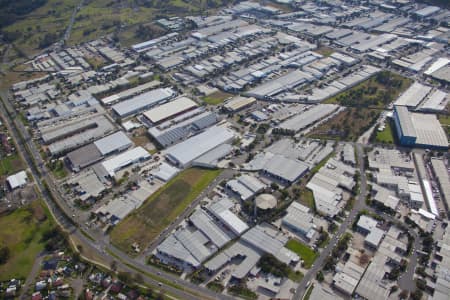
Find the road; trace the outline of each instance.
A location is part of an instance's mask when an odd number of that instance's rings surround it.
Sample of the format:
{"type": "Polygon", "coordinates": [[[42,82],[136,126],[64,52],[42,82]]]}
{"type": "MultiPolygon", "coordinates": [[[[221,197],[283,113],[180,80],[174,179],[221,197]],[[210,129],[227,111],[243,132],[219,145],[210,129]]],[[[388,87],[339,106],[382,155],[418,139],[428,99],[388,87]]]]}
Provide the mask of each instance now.
{"type": "Polygon", "coordinates": [[[141,273],[146,283],[154,287],[158,287],[159,282],[171,283],[179,288],[164,284],[161,289],[180,299],[233,299],[230,297],[216,293],[206,288],[200,287],[189,282],[182,280],[176,276],[163,272],[151,266],[146,265],[131,258],[126,254],[108,244],[103,239],[88,239],[82,231],[74,225],[77,221],[70,219],[74,212],[60,196],[47,170],[38,150],[31,137],[28,131],[17,116],[14,109],[9,101],[8,92],[4,91],[0,91],[0,96],[3,101],[0,107],[0,114],[2,115],[6,125],[17,145],[18,151],[28,166],[31,174],[51,213],[62,229],[69,233],[70,239],[76,239],[82,247],[84,253],[89,253],[93,256],[102,258],[101,261],[93,261],[109,269],[112,262],[116,261],[119,270],[129,272],[133,274],[137,273],[141,273]],[[52,195],[49,194],[43,184],[45,180],[52,195]]]}
{"type": "Polygon", "coordinates": [[[295,295],[293,299],[298,300],[302,298],[308,287],[308,283],[315,278],[317,273],[322,270],[325,260],[331,253],[333,249],[339,240],[353,222],[360,211],[365,208],[365,202],[367,191],[367,179],[365,174],[364,159],[364,150],[362,144],[355,144],[358,161],[360,176],[360,192],[352,210],[351,211],[339,228],[337,232],[330,240],[328,244],[316,260],[312,268],[307,272],[297,288],[295,295]]]}

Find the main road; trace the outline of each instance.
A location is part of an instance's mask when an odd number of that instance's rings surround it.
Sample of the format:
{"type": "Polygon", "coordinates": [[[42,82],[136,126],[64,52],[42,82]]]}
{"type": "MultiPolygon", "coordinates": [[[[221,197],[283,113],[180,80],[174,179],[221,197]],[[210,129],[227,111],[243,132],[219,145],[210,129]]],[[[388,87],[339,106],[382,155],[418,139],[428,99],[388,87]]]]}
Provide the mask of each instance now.
{"type": "Polygon", "coordinates": [[[81,246],[82,253],[89,253],[91,257],[95,257],[99,258],[92,262],[102,265],[107,268],[110,268],[112,262],[116,262],[119,270],[125,271],[133,274],[140,273],[147,284],[160,289],[179,299],[233,299],[230,297],[222,294],[218,294],[206,288],[197,286],[174,275],[168,273],[162,272],[158,269],[135,260],[111,245],[101,240],[88,238],[86,233],[79,229],[76,220],[72,220],[73,211],[61,197],[51,178],[43,160],[28,130],[17,116],[15,110],[10,101],[9,95],[7,91],[0,91],[0,98],[2,99],[0,107],[0,112],[7,127],[18,147],[18,151],[28,166],[31,174],[50,211],[54,218],[64,231],[68,232],[70,240],[76,240],[77,244],[81,246]]]}

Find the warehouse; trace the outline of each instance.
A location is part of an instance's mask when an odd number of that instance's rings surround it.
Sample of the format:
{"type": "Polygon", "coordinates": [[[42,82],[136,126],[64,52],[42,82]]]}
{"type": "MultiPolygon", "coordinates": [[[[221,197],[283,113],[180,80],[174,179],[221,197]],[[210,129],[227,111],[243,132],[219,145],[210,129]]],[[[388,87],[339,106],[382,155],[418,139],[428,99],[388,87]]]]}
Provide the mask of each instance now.
{"type": "Polygon", "coordinates": [[[25,186],[27,183],[27,174],[25,171],[21,171],[17,173],[9,176],[6,179],[7,182],[11,190],[25,186]]]}
{"type": "Polygon", "coordinates": [[[105,161],[101,164],[102,166],[110,177],[114,178],[116,172],[126,167],[131,165],[148,159],[152,156],[142,147],[136,147],[110,159],[105,161]]]}
{"type": "Polygon", "coordinates": [[[248,200],[253,197],[267,187],[265,184],[255,177],[245,174],[238,177],[227,182],[226,187],[232,191],[239,196],[240,200],[244,201],[248,200]]]}
{"type": "Polygon", "coordinates": [[[448,95],[446,92],[439,90],[434,90],[434,91],[430,93],[426,99],[423,102],[418,110],[425,112],[441,112],[445,110],[447,106],[449,99],[448,95]]]}
{"type": "Polygon", "coordinates": [[[232,232],[239,237],[243,233],[249,228],[247,224],[243,221],[235,214],[231,210],[234,205],[232,201],[226,198],[223,198],[218,201],[213,203],[207,208],[209,212],[213,215],[222,223],[232,232]]]}
{"type": "Polygon", "coordinates": [[[411,86],[395,101],[394,105],[412,107],[410,108],[415,108],[421,103],[431,90],[432,88],[428,86],[423,85],[417,82],[416,82],[411,86]]]}
{"type": "Polygon", "coordinates": [[[310,74],[299,70],[295,70],[282,76],[278,78],[264,83],[256,87],[245,93],[247,95],[258,99],[265,100],[270,100],[274,96],[282,92],[296,87],[304,83],[314,80],[314,77],[310,74]]]}
{"type": "Polygon", "coordinates": [[[442,159],[434,158],[432,158],[431,161],[432,167],[435,175],[439,184],[440,189],[444,199],[447,211],[450,207],[450,177],[447,170],[447,167],[442,159]]]}
{"type": "Polygon", "coordinates": [[[252,97],[249,98],[240,96],[236,96],[225,103],[223,107],[228,111],[234,113],[249,107],[255,103],[256,103],[256,99],[252,97]]]}
{"type": "Polygon", "coordinates": [[[132,146],[132,141],[122,132],[120,131],[103,138],[95,142],[82,147],[67,154],[66,158],[73,171],[77,172],[86,167],[94,163],[99,161],[105,157],[114,153],[120,152],[125,150],[132,146]]]}
{"type": "Polygon", "coordinates": [[[263,174],[280,181],[283,183],[291,184],[296,181],[304,175],[309,169],[309,165],[306,164],[300,161],[287,158],[281,155],[274,155],[263,168],[263,174]]]}
{"type": "Polygon", "coordinates": [[[106,97],[100,100],[104,105],[110,105],[122,100],[123,100],[151,89],[158,87],[158,86],[162,83],[156,80],[152,81],[142,84],[130,89],[128,89],[119,93],[106,97]]]}
{"type": "Polygon", "coordinates": [[[74,172],[78,172],[82,169],[95,163],[101,160],[103,157],[97,147],[92,143],[71,152],[66,155],[66,159],[70,167],[74,172]]]}
{"type": "Polygon", "coordinates": [[[288,265],[294,264],[298,263],[300,259],[298,255],[290,250],[284,247],[287,242],[287,238],[284,234],[279,232],[280,231],[265,226],[257,225],[252,228],[242,235],[241,240],[256,250],[266,253],[271,254],[275,257],[280,261],[288,265]]]}
{"type": "Polygon", "coordinates": [[[163,147],[167,147],[175,144],[185,139],[190,135],[198,131],[211,126],[218,122],[219,118],[217,114],[209,111],[205,111],[203,107],[198,107],[179,116],[153,127],[148,130],[149,135],[160,145],[163,147]]]}
{"type": "Polygon", "coordinates": [[[82,128],[86,130],[76,132],[71,135],[59,140],[54,142],[48,146],[48,150],[51,155],[56,156],[64,154],[79,147],[83,146],[102,137],[111,132],[115,129],[113,125],[106,117],[102,116],[98,116],[92,119],[92,127],[86,128],[82,128]]]}
{"type": "Polygon", "coordinates": [[[212,150],[197,158],[193,161],[192,165],[195,166],[205,168],[217,168],[219,164],[219,162],[232,152],[233,148],[233,146],[229,144],[222,144],[212,150]]]}
{"type": "Polygon", "coordinates": [[[182,142],[167,149],[165,155],[170,162],[181,167],[188,167],[195,159],[212,150],[218,146],[229,142],[233,140],[235,136],[231,130],[224,127],[214,126],[205,131],[182,142]]]}
{"type": "Polygon", "coordinates": [[[447,136],[439,121],[435,115],[416,113],[410,113],[406,107],[398,106],[394,106],[394,119],[396,127],[396,131],[401,145],[410,146],[415,146],[429,148],[448,149],[448,141],[447,136]]]}
{"type": "Polygon", "coordinates": [[[309,241],[313,238],[316,232],[316,227],[313,216],[309,208],[295,201],[287,208],[287,214],[283,217],[282,221],[282,225],[287,228],[291,230],[295,233],[309,241]]]}
{"type": "Polygon", "coordinates": [[[147,120],[154,125],[160,124],[160,123],[198,107],[198,105],[192,100],[186,97],[179,97],[169,102],[153,108],[145,112],[144,115],[147,120]]]}
{"type": "Polygon", "coordinates": [[[159,88],[161,89],[152,90],[139,95],[127,100],[118,103],[112,106],[112,110],[118,117],[123,118],[134,115],[142,111],[150,108],[158,104],[166,101],[175,96],[175,91],[170,88],[159,88]]]}
{"type": "Polygon", "coordinates": [[[332,104],[320,104],[313,107],[306,111],[296,115],[280,124],[279,128],[292,131],[297,132],[311,125],[325,117],[335,111],[338,107],[338,105],[332,104]]]}
{"type": "Polygon", "coordinates": [[[112,134],[94,142],[94,144],[103,156],[111,155],[112,154],[123,151],[127,149],[132,146],[132,142],[125,133],[119,131],[113,134],[112,134]]]}

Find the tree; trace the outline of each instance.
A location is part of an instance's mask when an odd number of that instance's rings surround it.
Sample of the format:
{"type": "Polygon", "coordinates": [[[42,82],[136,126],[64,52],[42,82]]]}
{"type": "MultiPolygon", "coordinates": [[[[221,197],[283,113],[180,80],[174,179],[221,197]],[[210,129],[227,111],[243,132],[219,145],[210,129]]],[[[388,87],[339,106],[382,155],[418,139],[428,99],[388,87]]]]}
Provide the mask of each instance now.
{"type": "Polygon", "coordinates": [[[421,290],[417,289],[412,293],[411,292],[411,296],[410,294],[412,300],[420,300],[422,298],[423,294],[423,292],[421,290]]]}
{"type": "Polygon", "coordinates": [[[5,264],[8,260],[10,257],[10,249],[6,246],[1,246],[0,249],[0,265],[5,264]]]}
{"type": "Polygon", "coordinates": [[[409,294],[410,293],[406,290],[402,290],[402,291],[399,295],[399,299],[407,299],[409,294]]]}
{"type": "Polygon", "coordinates": [[[316,276],[316,279],[320,282],[322,282],[324,280],[324,276],[322,271],[319,271],[316,276]]]}
{"type": "Polygon", "coordinates": [[[369,256],[365,253],[361,255],[359,260],[361,265],[366,265],[369,261],[369,256]]]}

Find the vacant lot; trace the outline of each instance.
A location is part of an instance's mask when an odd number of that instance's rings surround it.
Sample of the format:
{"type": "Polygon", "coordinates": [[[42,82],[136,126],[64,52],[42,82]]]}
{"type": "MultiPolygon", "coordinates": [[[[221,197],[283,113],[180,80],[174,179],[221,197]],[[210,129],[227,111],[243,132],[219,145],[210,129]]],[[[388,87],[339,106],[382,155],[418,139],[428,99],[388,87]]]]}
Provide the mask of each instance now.
{"type": "Polygon", "coordinates": [[[311,267],[318,255],[319,254],[306,245],[296,240],[289,240],[285,247],[287,248],[299,255],[304,262],[304,267],[308,269],[311,267]]]}
{"type": "Polygon", "coordinates": [[[13,278],[25,278],[31,270],[34,261],[38,253],[44,249],[44,244],[41,240],[43,233],[51,228],[53,224],[48,217],[48,215],[41,205],[39,201],[35,201],[28,206],[19,209],[8,215],[0,217],[0,245],[9,247],[10,257],[6,263],[0,266],[0,281],[4,281],[13,278]]]}
{"type": "Polygon", "coordinates": [[[388,71],[384,71],[375,75],[363,82],[350,89],[328,99],[324,103],[334,103],[349,107],[378,108],[385,108],[392,102],[405,90],[411,85],[412,81],[409,79],[388,71]]]}
{"type": "Polygon", "coordinates": [[[234,95],[224,92],[220,91],[216,91],[218,92],[215,92],[210,95],[203,97],[202,100],[207,104],[212,105],[216,105],[220,104],[225,100],[234,95]]]}
{"type": "Polygon", "coordinates": [[[220,174],[220,170],[207,170],[195,168],[191,168],[182,172],[149,198],[142,206],[117,225],[111,232],[111,238],[113,243],[120,248],[131,253],[131,244],[136,242],[142,247],[147,245],[161,233],[178,215],[182,213],[193,200],[220,174]]]}
{"type": "Polygon", "coordinates": [[[11,155],[0,159],[0,176],[8,176],[17,172],[23,169],[24,167],[23,163],[21,159],[18,154],[13,154],[11,155]]]}
{"type": "Polygon", "coordinates": [[[393,125],[391,121],[390,120],[386,120],[385,125],[385,127],[383,131],[377,131],[376,135],[375,140],[376,143],[393,144],[394,142],[394,135],[393,130],[395,130],[396,129],[391,126],[393,125]]]}
{"type": "Polygon", "coordinates": [[[349,141],[356,141],[359,137],[361,135],[373,125],[381,113],[382,110],[362,108],[348,108],[335,116],[331,119],[317,127],[308,134],[309,137],[328,139],[344,140],[349,141]]]}

